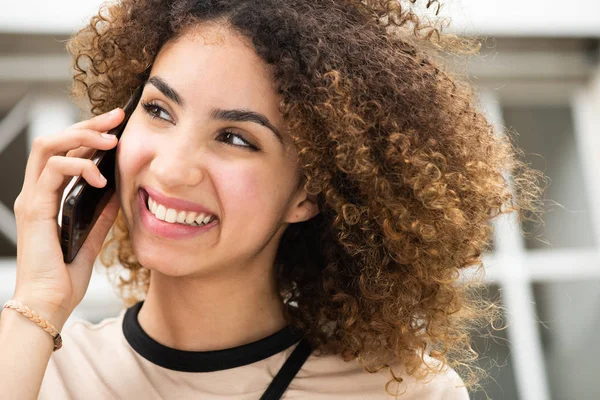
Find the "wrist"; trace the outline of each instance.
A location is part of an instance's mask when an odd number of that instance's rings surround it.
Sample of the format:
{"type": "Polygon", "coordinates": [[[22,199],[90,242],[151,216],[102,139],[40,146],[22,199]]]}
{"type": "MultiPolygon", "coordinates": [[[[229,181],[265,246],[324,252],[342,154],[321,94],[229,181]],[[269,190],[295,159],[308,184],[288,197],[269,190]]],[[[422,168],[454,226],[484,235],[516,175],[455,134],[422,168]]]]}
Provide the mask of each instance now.
{"type": "Polygon", "coordinates": [[[43,330],[40,326],[18,310],[11,307],[2,307],[0,317],[0,336],[7,335],[9,332],[18,334],[25,343],[34,341],[40,350],[54,351],[57,347],[59,341],[62,348],[62,336],[59,340],[44,328],[43,330]]]}
{"type": "MultiPolygon", "coordinates": [[[[15,294],[10,300],[14,300],[19,301],[48,322],[53,325],[58,332],[61,332],[64,325],[71,314],[67,309],[62,306],[44,301],[40,301],[34,297],[27,296],[23,296],[15,294]]],[[[17,312],[19,311],[13,310],[17,312]]]]}

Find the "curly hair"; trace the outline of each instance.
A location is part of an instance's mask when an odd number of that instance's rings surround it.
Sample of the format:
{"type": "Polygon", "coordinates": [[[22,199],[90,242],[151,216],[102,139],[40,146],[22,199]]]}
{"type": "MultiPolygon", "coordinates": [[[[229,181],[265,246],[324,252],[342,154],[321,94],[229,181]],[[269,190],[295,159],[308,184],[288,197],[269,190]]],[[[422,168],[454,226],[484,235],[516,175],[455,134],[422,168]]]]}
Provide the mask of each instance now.
{"type": "MultiPolygon", "coordinates": [[[[256,52],[273,70],[280,101],[280,110],[297,149],[304,189],[317,197],[320,213],[309,221],[289,225],[280,241],[274,266],[287,321],[305,332],[317,354],[338,354],[346,360],[357,359],[368,373],[388,367],[395,382],[404,381],[390,367],[400,360],[409,375],[422,378],[449,365],[456,369],[470,389],[486,373],[475,365],[477,354],[470,345],[472,327],[497,318],[501,307],[481,296],[482,282],[461,280],[461,272],[470,267],[483,266],[482,256],[490,247],[492,228],[490,220],[504,213],[517,212],[521,219],[538,211],[539,173],[520,161],[521,153],[506,136],[495,134],[494,128],[478,108],[473,86],[439,60],[439,53],[476,53],[478,41],[442,33],[444,20],[418,17],[414,0],[260,0],[123,0],[103,5],[88,25],[73,36],[67,46],[74,59],[73,97],[87,99],[94,115],[124,104],[134,89],[145,80],[161,47],[198,23],[213,21],[224,23],[251,40],[256,52]]],[[[121,298],[129,306],[145,297],[151,272],[136,261],[121,212],[101,253],[101,263],[113,272],[121,298]]],[[[429,10],[440,5],[430,0],[425,3],[429,10]]]]}

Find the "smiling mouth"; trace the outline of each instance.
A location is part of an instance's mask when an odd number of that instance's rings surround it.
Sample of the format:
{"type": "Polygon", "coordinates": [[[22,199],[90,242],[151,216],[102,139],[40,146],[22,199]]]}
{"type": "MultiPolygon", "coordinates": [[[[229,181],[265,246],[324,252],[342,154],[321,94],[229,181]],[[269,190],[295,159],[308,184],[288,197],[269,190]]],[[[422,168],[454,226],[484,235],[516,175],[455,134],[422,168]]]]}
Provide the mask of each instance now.
{"type": "Polygon", "coordinates": [[[169,208],[159,203],[151,197],[149,193],[143,189],[140,189],[144,205],[148,211],[155,218],[165,223],[176,225],[192,227],[202,227],[210,224],[216,221],[217,217],[212,214],[204,212],[186,211],[169,208]]]}

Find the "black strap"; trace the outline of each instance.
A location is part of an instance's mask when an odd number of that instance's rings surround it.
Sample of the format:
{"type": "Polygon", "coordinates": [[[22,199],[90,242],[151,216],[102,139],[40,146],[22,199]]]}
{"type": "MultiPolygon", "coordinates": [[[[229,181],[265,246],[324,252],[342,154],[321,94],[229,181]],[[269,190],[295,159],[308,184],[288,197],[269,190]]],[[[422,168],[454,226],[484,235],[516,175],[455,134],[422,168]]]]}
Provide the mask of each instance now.
{"type": "Polygon", "coordinates": [[[260,400],[279,400],[304,363],[310,355],[312,351],[308,342],[304,339],[302,339],[276,375],[267,389],[261,397],[260,400]]]}

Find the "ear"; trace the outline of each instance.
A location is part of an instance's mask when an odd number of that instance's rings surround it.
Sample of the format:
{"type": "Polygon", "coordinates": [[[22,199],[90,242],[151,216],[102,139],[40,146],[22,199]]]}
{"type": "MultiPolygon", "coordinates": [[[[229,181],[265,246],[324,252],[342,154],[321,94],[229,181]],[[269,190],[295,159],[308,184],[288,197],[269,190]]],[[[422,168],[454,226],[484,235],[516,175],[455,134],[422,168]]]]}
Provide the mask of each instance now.
{"type": "Polygon", "coordinates": [[[309,195],[303,188],[298,190],[298,193],[288,210],[285,222],[290,223],[302,222],[310,219],[317,215],[319,211],[316,195],[309,195]]]}

